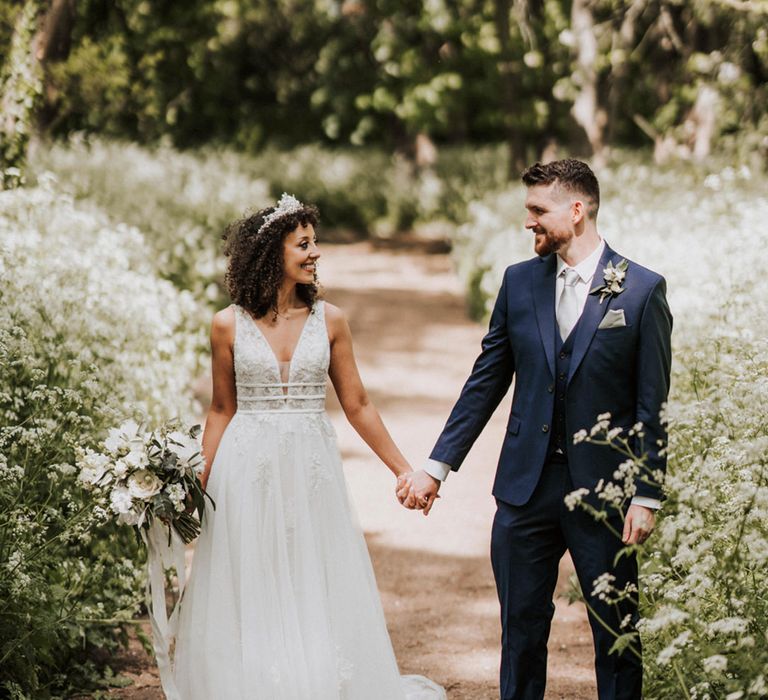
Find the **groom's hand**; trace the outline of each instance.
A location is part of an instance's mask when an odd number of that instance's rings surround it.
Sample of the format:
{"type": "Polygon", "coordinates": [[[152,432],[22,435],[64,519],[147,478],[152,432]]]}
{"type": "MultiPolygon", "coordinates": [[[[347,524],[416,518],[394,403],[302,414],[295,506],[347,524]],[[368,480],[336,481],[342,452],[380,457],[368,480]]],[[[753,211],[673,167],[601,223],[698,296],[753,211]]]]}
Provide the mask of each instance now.
{"type": "Polygon", "coordinates": [[[654,510],[640,505],[630,505],[626,514],[622,539],[625,544],[642,544],[651,534],[655,526],[655,514],[654,510]]]}
{"type": "Polygon", "coordinates": [[[439,497],[438,493],[441,482],[422,470],[421,470],[402,475],[398,478],[396,492],[399,501],[405,508],[423,510],[425,516],[428,515],[435,501],[439,497]]]}

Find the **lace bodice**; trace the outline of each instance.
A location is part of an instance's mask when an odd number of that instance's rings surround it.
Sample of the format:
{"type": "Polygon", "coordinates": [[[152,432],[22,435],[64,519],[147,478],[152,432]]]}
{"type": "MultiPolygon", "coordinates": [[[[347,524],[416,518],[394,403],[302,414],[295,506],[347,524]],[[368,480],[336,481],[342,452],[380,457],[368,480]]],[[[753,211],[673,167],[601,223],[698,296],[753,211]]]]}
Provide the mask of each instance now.
{"type": "Polygon", "coordinates": [[[298,340],[289,367],[281,373],[281,366],[264,335],[248,312],[238,305],[234,305],[236,324],[234,348],[234,362],[238,412],[245,413],[279,412],[286,413],[315,413],[324,411],[326,382],[330,356],[330,349],[324,315],[324,302],[317,301],[307,319],[298,340]]]}

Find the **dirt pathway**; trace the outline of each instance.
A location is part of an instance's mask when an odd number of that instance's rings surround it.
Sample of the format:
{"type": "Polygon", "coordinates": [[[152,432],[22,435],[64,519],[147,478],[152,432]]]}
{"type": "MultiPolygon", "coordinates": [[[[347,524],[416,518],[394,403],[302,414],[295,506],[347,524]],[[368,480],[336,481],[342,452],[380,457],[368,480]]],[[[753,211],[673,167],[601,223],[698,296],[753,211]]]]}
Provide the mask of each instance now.
{"type": "MultiPolygon", "coordinates": [[[[393,497],[394,479],[347,424],[333,396],[328,405],[338,433],[353,502],[365,530],[395,650],[403,673],[422,673],[445,685],[450,700],[491,700],[498,697],[497,676],[500,632],[498,608],[488,553],[494,507],[491,486],[511,397],[502,403],[458,474],[452,474],[441,491],[442,496],[429,517],[402,509],[393,497]]],[[[366,243],[345,246],[324,245],[321,272],[328,300],[344,309],[351,323],[360,372],[371,396],[398,444],[416,469],[427,456],[475,359],[484,328],[467,320],[461,291],[447,256],[374,250],[366,243]]],[[[550,641],[548,699],[582,700],[595,697],[591,639],[582,604],[569,606],[559,598],[550,641]]],[[[138,683],[109,695],[134,700],[162,698],[151,662],[137,648],[118,665],[138,683]]],[[[562,560],[558,590],[564,589],[572,569],[569,559],[562,560]]]]}

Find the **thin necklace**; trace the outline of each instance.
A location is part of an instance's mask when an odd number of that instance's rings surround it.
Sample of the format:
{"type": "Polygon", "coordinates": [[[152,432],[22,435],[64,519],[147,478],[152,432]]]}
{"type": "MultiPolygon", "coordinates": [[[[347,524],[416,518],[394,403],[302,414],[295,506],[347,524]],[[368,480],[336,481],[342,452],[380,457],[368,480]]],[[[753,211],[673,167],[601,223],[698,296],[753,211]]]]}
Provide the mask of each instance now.
{"type": "Polygon", "coordinates": [[[277,309],[274,309],[272,319],[273,323],[277,322],[279,316],[286,320],[290,320],[291,316],[290,315],[283,312],[281,312],[277,309]]]}

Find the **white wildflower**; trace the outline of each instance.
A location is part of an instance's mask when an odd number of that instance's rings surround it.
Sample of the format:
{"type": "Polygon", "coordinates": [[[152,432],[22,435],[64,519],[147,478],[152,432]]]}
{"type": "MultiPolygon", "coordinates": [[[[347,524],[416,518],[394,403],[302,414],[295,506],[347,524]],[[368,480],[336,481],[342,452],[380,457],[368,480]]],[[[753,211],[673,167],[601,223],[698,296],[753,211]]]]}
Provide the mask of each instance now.
{"type": "Polygon", "coordinates": [[[582,429],[574,434],[573,439],[573,444],[578,444],[588,439],[588,435],[586,429],[582,429]]]}
{"type": "Polygon", "coordinates": [[[602,574],[593,581],[593,589],[591,594],[594,598],[596,596],[602,600],[606,600],[609,594],[615,591],[614,583],[617,577],[607,572],[602,574]]]}
{"type": "Polygon", "coordinates": [[[761,697],[768,696],[768,684],[766,681],[765,676],[759,675],[750,685],[748,689],[748,693],[761,697]]]}
{"type": "Polygon", "coordinates": [[[705,673],[721,673],[725,671],[728,665],[728,661],[726,657],[718,654],[719,655],[713,655],[704,659],[702,663],[705,673]]]}
{"type": "Polygon", "coordinates": [[[665,666],[687,645],[691,638],[692,633],[689,629],[680,634],[666,647],[658,654],[657,661],[660,665],[665,666]]]}
{"type": "Polygon", "coordinates": [[[729,634],[740,635],[746,633],[749,623],[747,619],[736,617],[729,617],[716,620],[708,624],[706,629],[710,635],[723,634],[729,634]]]}
{"type": "Polygon", "coordinates": [[[631,493],[626,494],[624,488],[613,482],[609,482],[604,484],[597,494],[600,499],[613,506],[616,507],[620,506],[627,497],[632,495],[631,493]]]}
{"type": "Polygon", "coordinates": [[[573,511],[583,499],[583,498],[590,493],[589,489],[582,487],[571,492],[565,496],[564,500],[565,504],[569,511],[573,511]]]}

